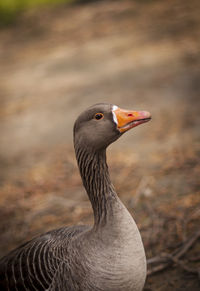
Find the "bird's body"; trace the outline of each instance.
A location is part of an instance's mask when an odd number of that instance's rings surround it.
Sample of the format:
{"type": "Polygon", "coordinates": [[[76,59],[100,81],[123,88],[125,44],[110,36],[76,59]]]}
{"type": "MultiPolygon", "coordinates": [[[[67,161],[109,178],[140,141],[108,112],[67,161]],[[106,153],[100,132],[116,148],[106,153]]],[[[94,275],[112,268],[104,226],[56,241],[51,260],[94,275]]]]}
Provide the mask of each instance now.
{"type": "Polygon", "coordinates": [[[0,290],[18,290],[81,291],[138,291],[143,289],[146,276],[146,259],[140,234],[132,217],[117,195],[111,183],[106,162],[106,147],[121,135],[121,131],[116,126],[116,119],[120,124],[119,115],[116,111],[118,107],[108,104],[101,104],[90,107],[86,113],[79,116],[75,124],[74,135],[75,151],[82,180],[92,205],[94,213],[94,226],[79,226],[67,227],[51,231],[28,242],[10,253],[0,260],[0,290]],[[86,134],[86,126],[90,131],[93,125],[95,131],[86,134]],[[110,134],[104,132],[105,125],[108,131],[114,131],[110,134]],[[101,137],[105,135],[106,139],[102,142],[101,137]],[[98,117],[93,121],[90,116],[98,117]],[[103,117],[99,114],[103,114],[104,123],[101,122],[103,117]]]}

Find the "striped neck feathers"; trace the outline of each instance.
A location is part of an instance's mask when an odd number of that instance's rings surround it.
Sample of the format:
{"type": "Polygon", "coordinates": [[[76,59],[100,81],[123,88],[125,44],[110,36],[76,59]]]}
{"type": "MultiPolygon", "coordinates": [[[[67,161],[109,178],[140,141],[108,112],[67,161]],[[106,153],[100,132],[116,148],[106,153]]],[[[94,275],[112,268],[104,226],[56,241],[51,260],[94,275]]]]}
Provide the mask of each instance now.
{"type": "Polygon", "coordinates": [[[107,164],[106,161],[106,149],[96,152],[90,148],[85,148],[75,144],[75,150],[77,161],[79,168],[83,184],[86,190],[92,206],[94,214],[94,227],[98,227],[98,226],[106,224],[108,217],[108,212],[109,212],[112,200],[117,198],[117,195],[111,182],[107,164]]]}

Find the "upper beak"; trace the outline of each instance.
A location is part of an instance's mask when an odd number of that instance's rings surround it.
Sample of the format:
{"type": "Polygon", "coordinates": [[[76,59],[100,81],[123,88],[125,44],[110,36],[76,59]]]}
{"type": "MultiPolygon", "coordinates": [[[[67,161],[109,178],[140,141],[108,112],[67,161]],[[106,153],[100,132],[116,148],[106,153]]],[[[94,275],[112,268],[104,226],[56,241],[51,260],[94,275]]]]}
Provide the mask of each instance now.
{"type": "Polygon", "coordinates": [[[116,108],[118,109],[113,110],[113,112],[116,118],[118,131],[119,130],[122,133],[140,124],[147,122],[151,119],[151,115],[149,112],[145,111],[128,111],[120,108],[116,108]]]}

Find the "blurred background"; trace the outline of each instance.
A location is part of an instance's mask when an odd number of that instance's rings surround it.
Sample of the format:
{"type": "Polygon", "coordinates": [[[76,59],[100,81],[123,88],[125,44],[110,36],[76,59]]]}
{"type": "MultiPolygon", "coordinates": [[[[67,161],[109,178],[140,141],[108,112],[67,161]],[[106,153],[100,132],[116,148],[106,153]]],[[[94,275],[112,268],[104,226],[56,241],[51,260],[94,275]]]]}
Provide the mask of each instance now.
{"type": "MultiPolygon", "coordinates": [[[[148,259],[164,253],[173,253],[199,230],[200,220],[200,113],[200,2],[196,0],[172,0],[168,1],[150,0],[115,1],[1,0],[0,5],[0,185],[0,253],[1,257],[13,248],[39,234],[64,225],[93,223],[91,207],[81,182],[74,155],[72,136],[73,123],[80,112],[92,104],[103,102],[113,103],[125,109],[146,110],[152,113],[152,121],[129,132],[108,149],[108,161],[113,182],[120,197],[134,217],[140,229],[148,259]]],[[[163,271],[149,276],[145,286],[146,290],[199,290],[198,276],[184,269],[179,263],[163,271]]],[[[196,270],[200,267],[200,241],[197,239],[182,259],[182,263],[196,270]]]]}

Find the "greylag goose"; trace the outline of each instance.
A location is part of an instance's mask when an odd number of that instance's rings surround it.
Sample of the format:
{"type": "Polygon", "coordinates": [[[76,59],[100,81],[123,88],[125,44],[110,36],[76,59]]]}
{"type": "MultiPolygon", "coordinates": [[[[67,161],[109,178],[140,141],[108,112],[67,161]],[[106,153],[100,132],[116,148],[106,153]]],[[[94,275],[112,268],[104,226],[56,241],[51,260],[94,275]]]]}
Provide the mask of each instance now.
{"type": "Polygon", "coordinates": [[[0,290],[16,290],[21,291],[25,290],[72,291],[139,291],[143,289],[146,277],[146,259],[143,245],[139,231],[132,217],[117,195],[110,179],[106,159],[106,147],[116,140],[124,133],[130,129],[151,119],[150,113],[143,111],[129,111],[121,109],[114,105],[102,103],[92,106],[83,112],[77,119],[74,126],[74,146],[81,177],[91,203],[94,215],[94,226],[81,226],[65,227],[48,232],[27,242],[11,252],[0,260],[0,290]]]}

